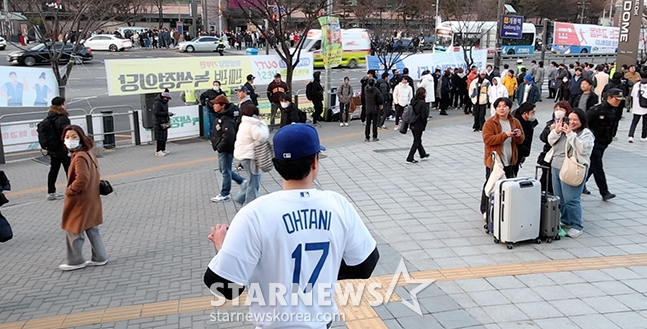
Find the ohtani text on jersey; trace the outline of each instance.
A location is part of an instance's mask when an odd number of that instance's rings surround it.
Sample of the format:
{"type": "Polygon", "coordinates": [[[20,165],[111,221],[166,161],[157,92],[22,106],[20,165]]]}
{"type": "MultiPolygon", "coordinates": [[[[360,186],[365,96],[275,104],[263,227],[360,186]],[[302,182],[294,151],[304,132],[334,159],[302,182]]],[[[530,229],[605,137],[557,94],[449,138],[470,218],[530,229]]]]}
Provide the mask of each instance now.
{"type": "Polygon", "coordinates": [[[287,233],[290,234],[303,230],[313,229],[330,231],[332,213],[326,210],[310,209],[302,209],[286,213],[282,216],[287,233]]]}

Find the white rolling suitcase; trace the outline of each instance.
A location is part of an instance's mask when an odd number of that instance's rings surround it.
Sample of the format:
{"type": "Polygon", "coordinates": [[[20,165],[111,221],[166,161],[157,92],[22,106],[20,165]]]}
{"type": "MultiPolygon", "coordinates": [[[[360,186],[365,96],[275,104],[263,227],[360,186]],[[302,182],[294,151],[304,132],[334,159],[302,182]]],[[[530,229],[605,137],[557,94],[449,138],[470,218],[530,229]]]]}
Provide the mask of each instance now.
{"type": "Polygon", "coordinates": [[[493,205],[493,229],[494,243],[505,242],[508,249],[512,249],[513,243],[530,240],[534,240],[537,243],[541,243],[540,237],[541,205],[541,183],[535,179],[529,178],[514,178],[510,179],[504,179],[497,182],[495,187],[493,205]]]}

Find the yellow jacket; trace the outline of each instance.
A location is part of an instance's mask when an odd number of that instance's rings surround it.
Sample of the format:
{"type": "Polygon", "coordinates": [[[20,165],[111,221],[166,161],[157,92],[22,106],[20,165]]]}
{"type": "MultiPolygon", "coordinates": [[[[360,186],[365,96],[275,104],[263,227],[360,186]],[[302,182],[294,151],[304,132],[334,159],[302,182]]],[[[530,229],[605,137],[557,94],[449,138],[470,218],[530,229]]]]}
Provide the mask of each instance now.
{"type": "Polygon", "coordinates": [[[510,98],[513,99],[513,96],[518,86],[518,83],[516,77],[511,77],[507,74],[502,80],[502,84],[508,89],[508,93],[510,98]]]}

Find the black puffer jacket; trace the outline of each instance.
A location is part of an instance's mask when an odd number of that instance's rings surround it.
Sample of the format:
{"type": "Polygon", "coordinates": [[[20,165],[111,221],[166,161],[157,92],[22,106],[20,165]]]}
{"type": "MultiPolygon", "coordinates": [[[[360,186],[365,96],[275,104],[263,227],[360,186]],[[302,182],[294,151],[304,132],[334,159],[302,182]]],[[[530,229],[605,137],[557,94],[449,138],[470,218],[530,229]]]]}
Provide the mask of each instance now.
{"type": "MultiPolygon", "coordinates": [[[[522,128],[524,131],[524,136],[525,138],[522,144],[517,144],[518,155],[518,159],[526,158],[530,155],[532,142],[533,139],[534,129],[539,123],[536,119],[533,121],[526,121],[521,115],[520,111],[514,110],[513,116],[518,119],[521,124],[522,128]]],[[[550,124],[548,127],[550,128],[550,124]]]]}
{"type": "Polygon", "coordinates": [[[365,114],[371,114],[375,113],[379,110],[379,106],[381,106],[385,103],[381,93],[378,88],[373,85],[367,85],[365,92],[365,102],[363,110],[365,114]]]}
{"type": "Polygon", "coordinates": [[[414,98],[411,104],[415,113],[417,117],[416,121],[410,125],[410,130],[421,131],[425,131],[427,124],[427,119],[429,115],[430,110],[428,104],[422,99],[414,98]]]}
{"type": "MultiPolygon", "coordinates": [[[[617,108],[612,107],[606,100],[600,104],[588,110],[586,114],[588,123],[588,127],[593,133],[595,137],[595,144],[605,146],[611,144],[613,136],[613,129],[616,123],[617,117],[617,108]]],[[[621,107],[620,111],[622,111],[621,107]]]]}
{"type": "Polygon", "coordinates": [[[292,123],[299,122],[299,111],[294,104],[295,103],[290,103],[290,105],[286,108],[280,108],[281,114],[280,127],[282,127],[288,125],[292,123]]]}
{"type": "Polygon", "coordinates": [[[170,122],[170,118],[168,108],[168,101],[164,101],[160,95],[158,95],[155,100],[153,107],[153,128],[156,141],[166,141],[168,137],[168,129],[162,129],[161,125],[170,122]]]}
{"type": "Polygon", "coordinates": [[[51,157],[62,158],[66,158],[68,155],[63,143],[63,138],[62,134],[65,127],[71,124],[71,123],[68,117],[69,115],[65,108],[61,106],[52,105],[49,109],[48,114],[48,119],[52,122],[54,130],[54,134],[58,137],[56,140],[57,141],[56,145],[50,146],[48,150],[48,155],[51,157]]]}
{"type": "Polygon", "coordinates": [[[212,148],[216,151],[223,153],[229,153],[233,154],[236,135],[236,117],[240,110],[232,103],[230,103],[225,106],[225,110],[218,114],[218,118],[213,128],[211,136],[212,148]]]}

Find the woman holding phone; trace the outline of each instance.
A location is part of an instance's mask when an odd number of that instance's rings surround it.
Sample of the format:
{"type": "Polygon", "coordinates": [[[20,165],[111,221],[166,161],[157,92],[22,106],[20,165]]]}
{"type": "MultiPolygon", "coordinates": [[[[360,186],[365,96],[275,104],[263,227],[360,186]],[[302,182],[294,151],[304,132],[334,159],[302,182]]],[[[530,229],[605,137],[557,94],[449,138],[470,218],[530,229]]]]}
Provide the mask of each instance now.
{"type": "Polygon", "coordinates": [[[540,136],[540,140],[545,143],[543,150],[538,157],[537,164],[549,169],[542,170],[542,175],[540,179],[543,191],[546,191],[551,194],[553,193],[552,184],[552,180],[550,170],[551,164],[551,160],[545,158],[552,146],[548,141],[548,136],[551,131],[551,126],[558,121],[563,122],[564,118],[567,118],[572,111],[572,109],[568,101],[563,100],[556,103],[554,106],[553,118],[547,122],[545,127],[540,136]]]}

